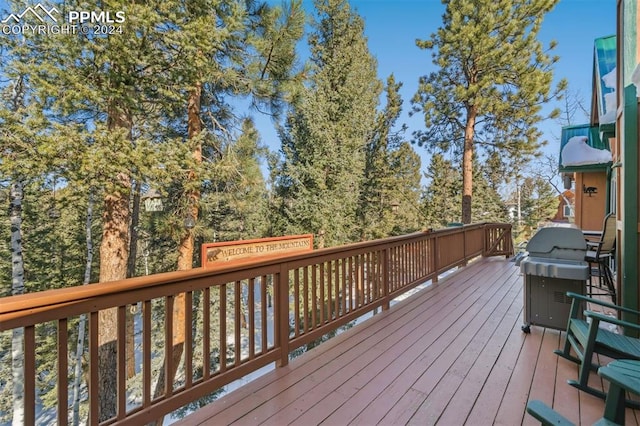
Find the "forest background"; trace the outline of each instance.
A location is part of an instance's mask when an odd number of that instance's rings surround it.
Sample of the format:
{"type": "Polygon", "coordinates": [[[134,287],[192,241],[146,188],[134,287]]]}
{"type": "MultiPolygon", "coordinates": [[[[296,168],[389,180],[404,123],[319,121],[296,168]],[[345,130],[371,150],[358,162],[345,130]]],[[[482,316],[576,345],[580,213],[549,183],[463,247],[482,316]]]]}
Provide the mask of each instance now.
{"type": "MultiPolygon", "coordinates": [[[[277,157],[283,150],[283,138],[277,133],[286,118],[286,102],[280,102],[280,112],[257,104],[271,101],[239,88],[230,87],[223,98],[221,90],[216,93],[220,117],[215,119],[222,135],[215,150],[220,161],[212,161],[219,170],[209,172],[215,179],[204,178],[206,196],[200,202],[198,223],[192,232],[197,240],[191,265],[199,265],[198,243],[277,235],[295,232],[319,232],[318,226],[285,224],[274,215],[274,208],[283,194],[277,194],[277,157]],[[232,151],[235,164],[223,164],[233,156],[222,154],[225,149],[232,151]],[[232,187],[237,191],[233,196],[226,190],[232,187]],[[251,192],[250,197],[237,195],[246,191],[251,192]]],[[[352,11],[362,17],[362,34],[369,54],[375,62],[375,74],[370,77],[382,84],[393,74],[398,105],[389,108],[397,108],[388,139],[394,139],[393,144],[416,141],[413,132],[424,128],[423,114],[410,115],[411,99],[418,89],[418,78],[434,70],[428,52],[415,46],[416,39],[428,37],[440,25],[445,6],[436,1],[355,1],[351,2],[352,11]]],[[[588,109],[591,75],[586,65],[591,63],[594,38],[614,33],[614,8],[596,0],[561,0],[545,18],[539,37],[544,44],[557,40],[554,82],[566,77],[570,82],[566,99],[552,102],[545,109],[559,108],[565,112],[560,118],[539,123],[543,139],[550,142],[540,150],[544,156],[557,157],[559,150],[559,133],[562,125],[583,123],[587,118],[581,110],[588,109]]],[[[404,154],[419,162],[413,172],[419,175],[409,198],[400,190],[403,185],[394,185],[398,193],[381,195],[380,203],[387,207],[372,214],[380,217],[375,226],[360,222],[348,225],[354,229],[351,234],[331,238],[330,245],[400,233],[405,231],[440,227],[460,220],[458,188],[448,190],[433,181],[440,179],[456,181],[457,158],[451,151],[433,157],[433,151],[414,145],[406,145],[404,154]],[[395,205],[400,214],[388,215],[395,205]]],[[[62,164],[45,166],[28,187],[37,187],[36,193],[24,195],[36,199],[39,203],[25,203],[24,209],[41,210],[25,216],[25,231],[34,235],[24,241],[41,241],[42,253],[36,249],[23,251],[31,259],[56,259],[70,268],[70,259],[75,258],[74,267],[84,272],[86,256],[85,244],[86,206],[76,202],[71,192],[87,192],[84,186],[69,187],[70,179],[65,174],[68,158],[62,164]],[[64,243],[55,229],[63,229],[67,236],[75,234],[75,244],[64,243]]],[[[129,223],[131,230],[139,229],[143,238],[132,235],[129,276],[175,269],[177,260],[175,245],[180,238],[176,229],[183,227],[187,207],[175,205],[178,198],[174,190],[152,181],[156,177],[139,181],[134,192],[140,196],[150,189],[158,189],[165,198],[165,211],[161,214],[142,214],[142,226],[129,223]]],[[[514,220],[513,216],[505,213],[509,206],[513,207],[517,190],[515,176],[503,176],[497,179],[487,176],[501,201],[489,200],[486,210],[494,210],[487,219],[496,220],[514,220]]],[[[311,31],[310,22],[316,12],[312,1],[302,1],[302,12],[306,14],[306,23],[293,40],[297,57],[291,59],[298,79],[304,75],[305,61],[309,61],[310,49],[307,38],[311,31]]],[[[3,277],[0,294],[10,295],[10,226],[6,225],[0,249],[4,252],[0,267],[3,277]]],[[[5,90],[11,80],[7,67],[11,64],[8,37],[4,37],[2,80],[5,90]]],[[[5,162],[2,169],[3,178],[0,187],[0,198],[8,205],[10,198],[9,164],[5,162]]],[[[132,162],[135,154],[124,151],[118,154],[129,156],[125,161],[114,155],[118,148],[104,154],[105,168],[114,163],[132,162]]],[[[76,271],[70,279],[59,278],[45,285],[33,285],[37,289],[79,284],[76,271]]],[[[541,217],[532,217],[525,207],[521,220],[534,228],[541,217]]],[[[31,156],[26,152],[15,152],[20,161],[42,162],[42,156],[31,156]]],[[[374,108],[379,113],[386,107],[383,93],[374,108]]],[[[100,244],[100,227],[93,229],[94,246],[100,244]]],[[[554,190],[540,187],[541,192],[550,197],[554,190]]],[[[3,220],[9,220],[9,209],[1,211],[3,220]]],[[[181,108],[168,98],[168,108],[181,108]]],[[[558,182],[550,169],[544,175],[558,182]]],[[[3,0],[0,10],[11,10],[3,0]]],[[[100,215],[99,210],[93,213],[94,223],[100,215]]],[[[525,169],[518,185],[524,185],[525,169]]],[[[19,119],[18,124],[25,124],[26,116],[19,119]]],[[[476,194],[481,198],[486,192],[478,190],[476,194]]],[[[100,168],[98,161],[92,168],[100,168]]],[[[271,0],[270,5],[281,5],[271,0]]]]}

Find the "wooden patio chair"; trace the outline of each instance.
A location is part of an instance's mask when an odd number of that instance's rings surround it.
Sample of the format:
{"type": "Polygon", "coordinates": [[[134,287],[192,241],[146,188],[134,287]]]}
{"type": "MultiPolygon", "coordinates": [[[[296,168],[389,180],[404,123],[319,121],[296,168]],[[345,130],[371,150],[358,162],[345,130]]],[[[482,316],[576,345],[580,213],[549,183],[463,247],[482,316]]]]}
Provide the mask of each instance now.
{"type": "MultiPolygon", "coordinates": [[[[588,250],[584,259],[591,265],[596,265],[590,269],[597,272],[591,274],[598,277],[599,288],[605,290],[612,298],[613,303],[617,303],[615,285],[609,263],[613,256],[615,250],[616,236],[616,218],[615,214],[608,214],[603,221],[603,230],[599,241],[587,241],[587,248],[588,250]]],[[[591,280],[590,282],[590,295],[594,295],[591,280]]]]}
{"type": "MultiPolygon", "coordinates": [[[[618,318],[620,311],[640,316],[640,312],[597,299],[570,292],[566,295],[572,299],[572,303],[566,333],[566,338],[563,350],[553,351],[558,355],[580,365],[578,380],[568,380],[569,384],[581,390],[601,398],[606,397],[603,392],[588,386],[589,371],[597,369],[601,366],[593,362],[593,354],[599,354],[616,359],[640,360],[640,339],[617,333],[612,329],[604,328],[600,325],[612,325],[614,329],[618,327],[622,327],[627,330],[633,330],[640,331],[640,325],[620,320],[618,318]],[[589,310],[584,310],[584,318],[580,315],[587,303],[603,307],[615,312],[615,317],[610,316],[589,310]],[[575,352],[576,356],[571,355],[571,348],[575,352]]],[[[631,406],[638,407],[638,403],[630,402],[631,406]]]]}

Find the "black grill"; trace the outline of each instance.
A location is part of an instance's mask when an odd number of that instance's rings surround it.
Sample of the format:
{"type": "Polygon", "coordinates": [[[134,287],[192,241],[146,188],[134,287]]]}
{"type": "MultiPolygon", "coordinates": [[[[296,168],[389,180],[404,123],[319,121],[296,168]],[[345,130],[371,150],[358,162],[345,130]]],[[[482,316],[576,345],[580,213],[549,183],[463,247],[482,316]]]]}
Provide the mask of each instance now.
{"type": "Polygon", "coordinates": [[[560,227],[547,227],[539,230],[531,239],[527,245],[528,256],[523,259],[519,265],[524,276],[524,322],[523,331],[530,332],[530,325],[537,325],[562,330],[566,328],[570,307],[570,303],[564,295],[569,291],[580,294],[585,294],[586,284],[590,273],[588,263],[584,260],[586,255],[587,247],[583,233],[577,228],[560,227]]]}

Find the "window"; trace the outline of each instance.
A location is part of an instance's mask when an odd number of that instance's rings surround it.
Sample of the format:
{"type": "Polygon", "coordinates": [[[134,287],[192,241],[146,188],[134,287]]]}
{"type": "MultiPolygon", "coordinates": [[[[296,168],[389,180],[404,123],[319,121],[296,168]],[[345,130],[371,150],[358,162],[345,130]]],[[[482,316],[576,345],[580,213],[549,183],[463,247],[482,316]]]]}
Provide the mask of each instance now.
{"type": "Polygon", "coordinates": [[[574,216],[570,205],[564,205],[563,208],[563,217],[572,217],[574,216]]]}

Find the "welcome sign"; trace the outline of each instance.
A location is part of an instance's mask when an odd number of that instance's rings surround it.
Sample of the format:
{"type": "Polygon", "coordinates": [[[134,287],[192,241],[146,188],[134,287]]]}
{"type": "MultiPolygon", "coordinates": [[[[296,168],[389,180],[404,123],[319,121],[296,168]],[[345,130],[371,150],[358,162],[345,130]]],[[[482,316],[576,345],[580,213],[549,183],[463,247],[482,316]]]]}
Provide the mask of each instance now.
{"type": "Polygon", "coordinates": [[[242,261],[255,258],[278,257],[313,250],[313,234],[306,234],[304,235],[287,236],[258,239],[202,244],[202,268],[209,268],[228,265],[238,261],[242,261]]]}

